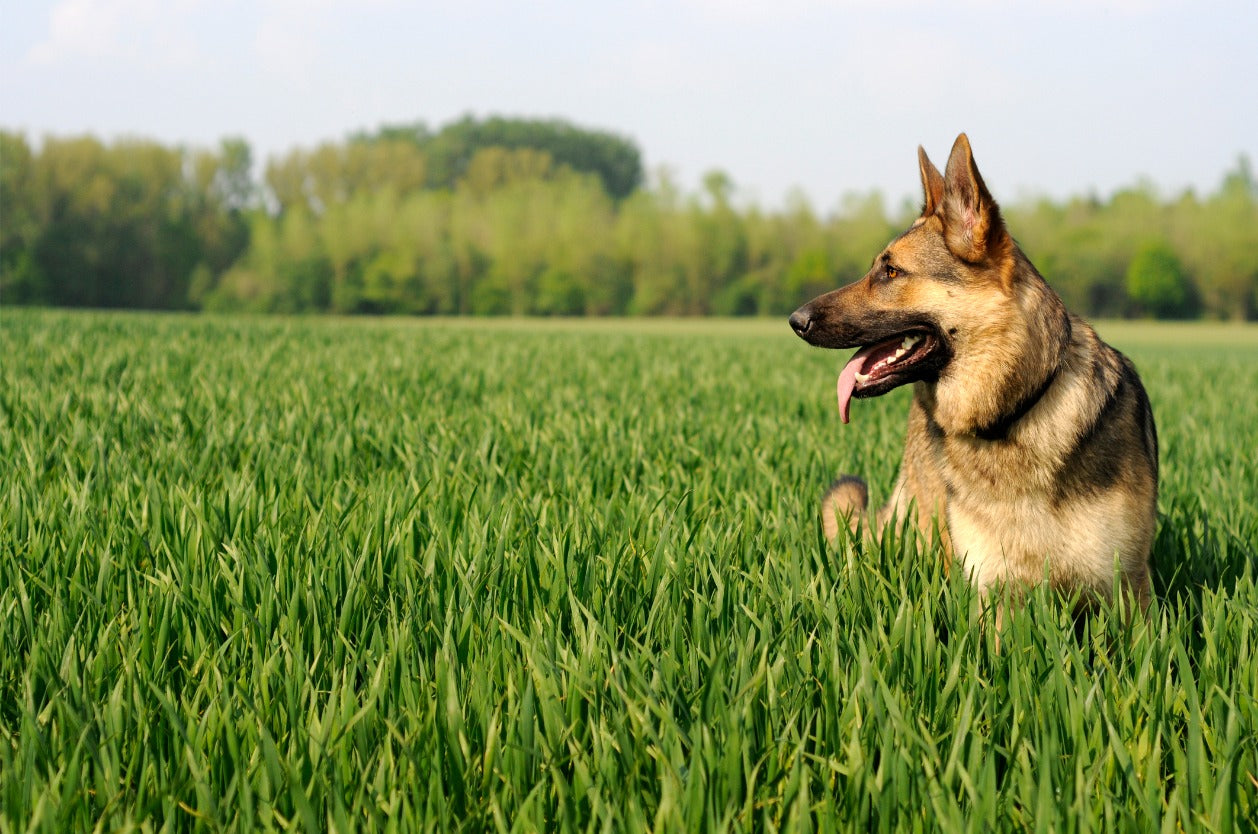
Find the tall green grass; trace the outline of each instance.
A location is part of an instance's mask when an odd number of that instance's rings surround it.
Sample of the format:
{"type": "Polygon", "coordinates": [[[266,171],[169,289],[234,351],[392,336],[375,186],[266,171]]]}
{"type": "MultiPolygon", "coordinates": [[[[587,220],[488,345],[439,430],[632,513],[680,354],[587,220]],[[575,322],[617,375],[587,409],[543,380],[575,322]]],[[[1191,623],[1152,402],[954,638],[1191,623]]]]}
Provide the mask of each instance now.
{"type": "Polygon", "coordinates": [[[1163,446],[1162,519],[1154,553],[1156,602],[1147,627],[1102,614],[1076,629],[1065,603],[1040,590],[1014,616],[997,653],[966,583],[943,573],[937,551],[911,533],[889,535],[877,546],[823,542],[815,509],[821,488],[841,470],[867,474],[879,501],[897,468],[908,392],[855,404],[852,426],[838,424],[832,388],[841,356],[804,347],[783,323],[310,321],[3,311],[0,328],[0,830],[776,831],[844,828],[881,831],[1236,831],[1258,821],[1258,440],[1258,341],[1253,330],[1101,329],[1134,356],[1152,397],[1163,446]]]}

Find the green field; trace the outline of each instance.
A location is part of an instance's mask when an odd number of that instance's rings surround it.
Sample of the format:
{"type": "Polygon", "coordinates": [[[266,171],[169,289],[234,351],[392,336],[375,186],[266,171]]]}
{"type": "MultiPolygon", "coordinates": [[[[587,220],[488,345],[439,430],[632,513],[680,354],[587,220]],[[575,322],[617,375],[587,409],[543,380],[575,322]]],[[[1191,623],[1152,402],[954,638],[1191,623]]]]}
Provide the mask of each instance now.
{"type": "Polygon", "coordinates": [[[841,355],[805,347],[783,322],[364,321],[83,314],[3,310],[0,330],[0,830],[780,831],[1238,831],[1258,824],[1258,329],[1114,324],[1100,330],[1138,363],[1151,397],[1162,441],[1161,523],[1154,552],[1156,601],[1147,627],[1101,615],[1075,630],[1065,603],[1038,591],[1012,620],[998,653],[965,582],[942,572],[936,551],[913,535],[885,537],[880,546],[823,542],[815,506],[821,490],[840,470],[866,474],[879,501],[897,467],[908,391],[854,404],[852,425],[839,424],[833,394],[841,355]]]}

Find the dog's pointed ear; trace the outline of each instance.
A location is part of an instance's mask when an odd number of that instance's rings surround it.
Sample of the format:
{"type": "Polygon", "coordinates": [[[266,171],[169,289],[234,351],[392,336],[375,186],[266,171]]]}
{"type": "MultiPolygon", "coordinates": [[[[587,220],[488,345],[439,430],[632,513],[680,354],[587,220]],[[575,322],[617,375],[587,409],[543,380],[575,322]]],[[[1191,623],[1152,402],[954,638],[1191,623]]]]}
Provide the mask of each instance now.
{"type": "Polygon", "coordinates": [[[929,159],[923,147],[919,144],[918,153],[919,167],[924,195],[924,201],[921,216],[924,218],[932,216],[938,208],[942,200],[944,189],[944,180],[939,171],[929,159]]]}
{"type": "Polygon", "coordinates": [[[944,224],[946,244],[957,257],[972,263],[980,262],[998,251],[1006,234],[998,206],[990,194],[976,166],[967,136],[963,132],[956,139],[946,166],[940,211],[944,224]]]}

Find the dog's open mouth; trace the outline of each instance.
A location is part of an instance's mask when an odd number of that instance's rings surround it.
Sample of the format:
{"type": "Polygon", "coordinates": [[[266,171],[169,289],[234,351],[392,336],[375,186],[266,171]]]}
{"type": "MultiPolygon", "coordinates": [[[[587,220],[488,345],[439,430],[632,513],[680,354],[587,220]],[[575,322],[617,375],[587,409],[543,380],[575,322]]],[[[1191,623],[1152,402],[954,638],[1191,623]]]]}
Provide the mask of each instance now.
{"type": "Polygon", "coordinates": [[[873,344],[865,346],[856,352],[843,368],[838,378],[837,393],[841,419],[845,423],[849,422],[850,402],[853,396],[860,398],[878,396],[903,384],[923,378],[937,370],[940,365],[942,340],[930,329],[912,329],[873,344]]]}

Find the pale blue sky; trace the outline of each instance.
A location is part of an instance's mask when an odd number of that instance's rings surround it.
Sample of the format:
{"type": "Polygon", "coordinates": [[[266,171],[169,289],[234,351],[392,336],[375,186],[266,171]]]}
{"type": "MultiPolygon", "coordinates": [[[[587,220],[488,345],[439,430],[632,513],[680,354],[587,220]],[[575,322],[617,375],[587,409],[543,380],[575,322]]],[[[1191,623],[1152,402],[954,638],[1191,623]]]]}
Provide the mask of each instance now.
{"type": "Polygon", "coordinates": [[[260,157],[383,124],[422,119],[434,128],[465,113],[564,117],[579,124],[614,130],[635,138],[649,167],[668,165],[689,189],[712,167],[729,172],[744,199],[777,206],[791,187],[802,187],[820,210],[832,209],[845,192],[879,188],[894,200],[918,193],[915,150],[920,142],[941,166],[957,131],[967,130],[987,180],[1001,200],[1039,191],[1056,196],[1093,190],[1102,195],[1145,176],[1169,194],[1188,186],[1210,191],[1242,152],[1258,165],[1258,0],[1057,0],[1050,2],[859,0],[680,0],[653,2],[446,0],[437,4],[390,0],[9,0],[0,14],[0,126],[41,134],[139,135],[173,143],[210,145],[226,134],[246,137],[260,157]]]}

